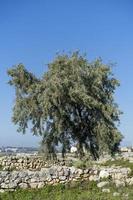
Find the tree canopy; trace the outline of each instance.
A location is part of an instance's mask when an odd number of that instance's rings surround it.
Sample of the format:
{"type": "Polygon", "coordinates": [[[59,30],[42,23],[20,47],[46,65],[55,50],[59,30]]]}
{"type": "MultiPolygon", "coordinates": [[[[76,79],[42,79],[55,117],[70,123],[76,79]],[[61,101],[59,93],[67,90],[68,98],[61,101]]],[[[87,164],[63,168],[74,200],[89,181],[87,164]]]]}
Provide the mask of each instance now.
{"type": "Polygon", "coordinates": [[[76,52],[75,52],[70,55],[58,55],[48,66],[48,71],[43,74],[41,78],[38,78],[27,70],[22,64],[15,66],[8,70],[8,73],[11,78],[9,84],[15,86],[16,95],[16,99],[13,111],[13,122],[18,125],[18,131],[25,133],[30,123],[31,131],[35,135],[40,134],[43,138],[43,142],[48,153],[55,153],[57,145],[60,145],[62,149],[62,156],[70,149],[71,144],[76,144],[78,149],[79,155],[83,157],[84,149],[90,152],[96,160],[102,152],[107,151],[110,153],[116,151],[120,143],[122,136],[117,127],[119,121],[119,117],[121,113],[114,99],[114,93],[117,86],[119,86],[119,81],[115,79],[110,66],[103,63],[101,59],[97,59],[90,63],[85,57],[76,52]]]}

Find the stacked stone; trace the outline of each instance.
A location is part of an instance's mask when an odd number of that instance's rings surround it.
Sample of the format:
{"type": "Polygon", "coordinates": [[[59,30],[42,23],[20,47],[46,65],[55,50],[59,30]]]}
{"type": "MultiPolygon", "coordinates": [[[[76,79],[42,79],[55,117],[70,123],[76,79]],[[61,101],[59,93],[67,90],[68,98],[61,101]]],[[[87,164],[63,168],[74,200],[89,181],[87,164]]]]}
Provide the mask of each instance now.
{"type": "Polygon", "coordinates": [[[0,191],[10,190],[14,190],[18,188],[24,188],[22,189],[31,188],[41,188],[48,184],[52,184],[54,185],[60,183],[66,183],[72,181],[84,180],[95,181],[99,182],[104,178],[108,178],[110,177],[117,187],[121,186],[125,186],[125,184],[133,185],[133,177],[128,178],[131,171],[129,168],[114,167],[108,168],[102,168],[104,167],[99,168],[85,169],[86,170],[80,169],[78,169],[74,167],[56,166],[52,166],[54,167],[47,168],[43,168],[39,171],[31,171],[27,170],[19,171],[0,171],[0,191]]]}
{"type": "Polygon", "coordinates": [[[41,188],[45,185],[47,184],[51,184],[64,183],[73,180],[77,181],[75,180],[86,178],[89,176],[89,170],[75,169],[77,168],[71,167],[72,168],[57,166],[52,166],[54,167],[47,168],[43,168],[39,171],[31,171],[27,170],[21,171],[1,171],[0,174],[0,189],[4,189],[5,190],[9,189],[24,188],[24,189],[29,188],[41,188]]]}
{"type": "Polygon", "coordinates": [[[11,156],[7,156],[9,157],[5,157],[1,158],[0,162],[0,166],[4,169],[2,170],[21,170],[25,169],[34,170],[39,170],[43,167],[46,166],[47,163],[45,162],[44,161],[42,158],[38,157],[21,157],[11,156]]]}

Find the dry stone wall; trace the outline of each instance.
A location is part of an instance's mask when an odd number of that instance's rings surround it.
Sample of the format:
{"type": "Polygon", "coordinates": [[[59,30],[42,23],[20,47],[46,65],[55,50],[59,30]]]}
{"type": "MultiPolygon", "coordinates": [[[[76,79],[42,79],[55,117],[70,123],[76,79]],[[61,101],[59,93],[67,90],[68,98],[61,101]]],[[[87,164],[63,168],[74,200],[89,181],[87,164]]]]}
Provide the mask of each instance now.
{"type": "Polygon", "coordinates": [[[6,157],[1,157],[0,160],[0,165],[3,169],[4,170],[24,170],[22,169],[27,170],[25,169],[34,170],[39,170],[44,167],[48,167],[49,165],[49,163],[45,162],[43,158],[40,156],[22,156],[24,157],[18,156],[19,157],[15,156],[4,156],[6,157]]]}
{"type": "Polygon", "coordinates": [[[53,166],[49,168],[43,168],[39,171],[21,170],[23,171],[0,171],[0,192],[4,192],[6,190],[14,190],[18,188],[26,189],[27,188],[41,188],[48,184],[52,184],[65,183],[72,181],[83,180],[95,181],[99,182],[104,178],[112,178],[112,179],[117,185],[120,184],[127,184],[133,185],[133,177],[128,178],[128,174],[129,176],[131,170],[128,168],[122,168],[118,167],[112,168],[96,168],[88,169],[82,170],[84,169],[78,169],[74,167],[57,166],[53,166]]]}
{"type": "MultiPolygon", "coordinates": [[[[133,177],[130,168],[123,168],[119,166],[115,166],[107,167],[99,165],[94,165],[93,167],[86,169],[80,169],[73,167],[62,166],[61,163],[57,164],[55,164],[51,166],[47,163],[40,157],[36,156],[37,157],[18,157],[14,156],[14,157],[10,156],[12,157],[7,156],[9,157],[4,157],[0,158],[0,168],[2,168],[0,172],[0,192],[3,192],[7,190],[15,190],[18,188],[26,189],[27,188],[41,188],[48,184],[52,184],[65,183],[72,181],[84,180],[95,181],[99,183],[104,179],[111,180],[112,180],[117,187],[122,186],[129,185],[133,185],[133,177]]],[[[124,155],[123,160],[127,160],[131,162],[132,164],[132,156],[125,156],[124,155]]],[[[97,187],[101,187],[100,183],[97,187]]]]}

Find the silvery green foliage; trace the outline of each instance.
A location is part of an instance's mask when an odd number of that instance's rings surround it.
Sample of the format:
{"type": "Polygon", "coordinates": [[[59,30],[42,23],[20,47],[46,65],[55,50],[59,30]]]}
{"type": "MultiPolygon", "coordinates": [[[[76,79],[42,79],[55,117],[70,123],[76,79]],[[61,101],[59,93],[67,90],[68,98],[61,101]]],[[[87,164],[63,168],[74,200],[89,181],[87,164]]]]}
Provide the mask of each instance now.
{"type": "Polygon", "coordinates": [[[117,86],[119,86],[119,82],[114,77],[112,73],[111,67],[102,63],[101,59],[98,59],[93,62],[88,62],[87,59],[75,52],[71,55],[58,55],[53,62],[48,65],[48,70],[40,79],[35,77],[32,73],[28,72],[22,64],[17,65],[9,70],[8,73],[11,78],[12,79],[8,82],[15,87],[16,93],[16,99],[13,111],[13,122],[18,125],[18,131],[25,133],[29,124],[32,125],[32,133],[42,135],[43,139],[42,141],[48,154],[56,152],[56,146],[59,145],[62,147],[62,155],[64,156],[66,152],[70,149],[71,144],[76,144],[77,146],[79,155],[83,156],[85,151],[89,151],[94,158],[98,158],[101,153],[105,151],[112,153],[116,151],[122,138],[122,134],[118,131],[117,126],[119,119],[120,112],[117,105],[114,100],[114,93],[117,86]]]}

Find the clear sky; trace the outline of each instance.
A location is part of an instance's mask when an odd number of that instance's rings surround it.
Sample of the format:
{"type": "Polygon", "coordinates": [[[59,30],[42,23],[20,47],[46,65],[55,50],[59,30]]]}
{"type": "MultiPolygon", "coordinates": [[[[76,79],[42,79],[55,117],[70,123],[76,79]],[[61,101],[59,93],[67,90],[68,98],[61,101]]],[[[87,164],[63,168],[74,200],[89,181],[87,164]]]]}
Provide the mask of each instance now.
{"type": "Polygon", "coordinates": [[[7,69],[13,65],[22,62],[30,71],[39,76],[45,71],[47,70],[47,63],[51,61],[56,53],[64,51],[67,52],[79,49],[83,53],[87,53],[87,59],[92,60],[100,56],[106,64],[111,61],[117,63],[117,65],[114,69],[114,73],[121,83],[121,87],[116,92],[116,100],[124,113],[121,119],[121,124],[119,128],[125,136],[124,144],[133,144],[133,1],[131,0],[21,0],[0,0],[0,88],[1,92],[0,99],[0,146],[5,145],[30,146],[37,146],[40,138],[31,135],[29,131],[26,135],[22,136],[21,134],[16,132],[16,128],[11,121],[12,108],[15,98],[13,89],[7,83],[9,78],[6,73],[7,69]]]}

